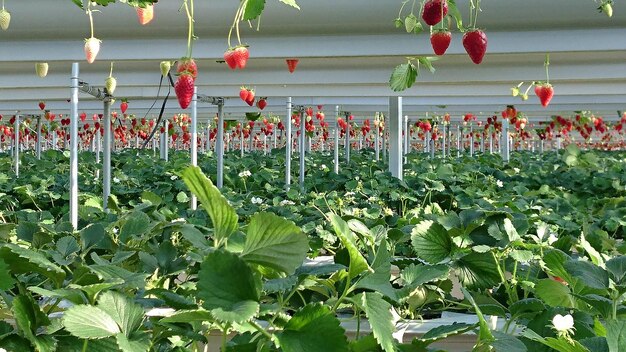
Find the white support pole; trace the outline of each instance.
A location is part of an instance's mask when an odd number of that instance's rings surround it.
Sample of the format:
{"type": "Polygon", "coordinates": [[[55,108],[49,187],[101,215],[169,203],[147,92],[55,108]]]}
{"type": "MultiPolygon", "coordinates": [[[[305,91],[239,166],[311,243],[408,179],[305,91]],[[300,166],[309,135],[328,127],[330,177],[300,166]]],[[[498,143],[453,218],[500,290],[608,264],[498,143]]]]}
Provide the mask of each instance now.
{"type": "Polygon", "coordinates": [[[402,101],[402,97],[389,97],[389,136],[390,140],[389,147],[389,170],[392,176],[402,180],[403,176],[402,143],[402,122],[403,116],[402,101]]]}
{"type": "Polygon", "coordinates": [[[239,142],[240,140],[240,157],[243,158],[244,154],[244,144],[245,146],[244,136],[243,123],[242,123],[240,131],[239,142]]]}
{"type": "Polygon", "coordinates": [[[37,134],[36,151],[37,159],[41,159],[42,145],[41,140],[42,136],[41,132],[42,126],[41,116],[40,115],[37,119],[37,134]]]}
{"type": "Polygon", "coordinates": [[[79,72],[79,63],[72,63],[71,90],[71,100],[70,123],[70,166],[69,213],[69,220],[75,230],[78,230],[78,147],[78,112],[79,72]]]}
{"type": "Polygon", "coordinates": [[[502,128],[501,139],[500,143],[502,147],[502,157],[504,161],[505,162],[509,162],[510,158],[510,154],[509,133],[509,122],[508,118],[503,120],[502,128]]]}
{"type": "MultiPolygon", "coordinates": [[[[104,130],[103,139],[103,162],[102,166],[103,170],[103,209],[107,210],[108,199],[111,193],[111,154],[113,137],[111,128],[111,115],[110,108],[111,104],[110,99],[104,99],[104,106],[102,126],[104,130]]],[[[98,136],[100,135],[100,131],[97,130],[98,136]]]]}
{"type": "Polygon", "coordinates": [[[457,125],[457,157],[458,159],[461,155],[462,136],[461,129],[460,125],[457,125]]]}
{"type": "MultiPolygon", "coordinates": [[[[194,83],[194,86],[191,104],[191,126],[190,130],[191,135],[190,142],[190,154],[191,166],[197,166],[197,140],[198,136],[197,129],[197,87],[194,83]]],[[[192,193],[190,204],[191,210],[197,210],[197,197],[192,193]]]]}
{"type": "Polygon", "coordinates": [[[380,116],[378,112],[377,112],[375,117],[378,122],[378,126],[374,125],[374,130],[375,138],[374,136],[375,144],[375,160],[378,161],[380,160],[380,134],[379,130],[380,122],[380,116]]]}
{"type": "Polygon", "coordinates": [[[446,155],[446,151],[447,135],[446,131],[447,127],[445,124],[441,126],[443,130],[442,133],[442,141],[441,143],[442,155],[445,159],[446,155]]]}
{"type": "Polygon", "coordinates": [[[164,144],[163,159],[167,162],[169,159],[169,138],[170,140],[169,133],[169,123],[167,119],[163,122],[163,123],[165,131],[164,136],[164,144]]]}
{"type": "Polygon", "coordinates": [[[474,138],[473,127],[474,126],[470,127],[470,156],[472,156],[473,158],[474,152],[474,138]]]}
{"type": "Polygon", "coordinates": [[[435,141],[430,136],[428,143],[430,145],[429,149],[430,153],[430,159],[434,159],[435,149],[435,141]]]}
{"type": "Polygon", "coordinates": [[[351,144],[350,146],[351,135],[350,137],[351,126],[348,114],[345,115],[346,123],[346,130],[344,143],[345,151],[345,156],[346,164],[350,164],[350,152],[351,144]]]}
{"type": "Polygon", "coordinates": [[[489,135],[489,153],[492,154],[493,154],[493,134],[490,130],[489,135]]]}
{"type": "Polygon", "coordinates": [[[16,177],[19,177],[20,155],[20,145],[19,147],[20,131],[19,129],[20,125],[20,115],[16,113],[14,123],[14,144],[13,148],[14,164],[14,169],[16,177]]]}
{"type": "Polygon", "coordinates": [[[224,102],[222,98],[217,104],[218,108],[218,119],[216,147],[217,155],[217,186],[219,190],[223,187],[224,161],[224,116],[223,112],[224,102]]]}
{"type": "Polygon", "coordinates": [[[335,106],[335,118],[334,139],[334,170],[335,174],[339,174],[339,125],[338,121],[339,117],[339,105],[335,106]]]}
{"type": "Polygon", "coordinates": [[[543,155],[544,151],[544,140],[542,140],[544,139],[540,140],[540,153],[542,153],[543,155]]]}
{"type": "Polygon", "coordinates": [[[408,153],[409,147],[408,149],[409,140],[408,119],[408,115],[404,115],[403,132],[404,130],[403,137],[403,154],[404,158],[403,159],[405,164],[407,162],[407,158],[406,156],[408,153]]]}
{"type": "Polygon", "coordinates": [[[292,148],[292,121],[291,123],[292,115],[292,97],[287,97],[287,113],[284,124],[286,132],[285,141],[286,156],[285,159],[285,185],[286,189],[290,189],[291,179],[291,170],[292,148]]]}
{"type": "Polygon", "coordinates": [[[299,181],[302,192],[304,190],[305,172],[305,168],[306,146],[306,120],[305,111],[304,107],[300,107],[300,142],[299,147],[300,145],[299,160],[299,181]]]}

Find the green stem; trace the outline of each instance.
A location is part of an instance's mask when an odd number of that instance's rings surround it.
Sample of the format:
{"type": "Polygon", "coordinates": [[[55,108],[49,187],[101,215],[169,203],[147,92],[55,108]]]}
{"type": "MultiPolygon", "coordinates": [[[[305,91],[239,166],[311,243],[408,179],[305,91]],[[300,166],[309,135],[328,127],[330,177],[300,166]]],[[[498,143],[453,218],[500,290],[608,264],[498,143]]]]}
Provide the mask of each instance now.
{"type": "Polygon", "coordinates": [[[243,18],[243,11],[247,4],[248,0],[245,0],[242,4],[241,8],[239,12],[239,15],[236,22],[236,33],[238,41],[238,44],[241,45],[240,32],[239,27],[239,23],[243,18]]]}
{"type": "Polygon", "coordinates": [[[336,311],[341,303],[349,293],[350,289],[350,285],[349,278],[346,283],[346,285],[343,292],[334,305],[332,309],[333,314],[336,311]]]}
{"type": "MultiPolygon", "coordinates": [[[[91,38],[95,37],[94,36],[94,28],[93,21],[92,10],[89,8],[87,12],[88,16],[89,16],[90,24],[91,38]]],[[[89,6],[91,6],[90,4],[89,6]]]]}
{"type": "Polygon", "coordinates": [[[260,332],[271,341],[273,340],[272,335],[269,333],[259,325],[253,320],[252,319],[249,323],[250,325],[260,332]]]}
{"type": "Polygon", "coordinates": [[[187,52],[186,57],[191,58],[192,54],[193,47],[192,46],[192,42],[194,34],[194,7],[193,0],[185,0],[184,5],[185,9],[188,19],[188,35],[187,52]]]}
{"type": "Polygon", "coordinates": [[[89,340],[85,339],[83,345],[82,352],[86,352],[87,350],[88,345],[88,341],[89,340]]]}
{"type": "Polygon", "coordinates": [[[232,49],[231,40],[233,30],[237,25],[240,14],[243,8],[243,3],[242,3],[237,10],[236,15],[235,13],[234,19],[229,31],[228,38],[228,47],[232,49]]]}
{"type": "Polygon", "coordinates": [[[112,77],[113,66],[114,62],[112,60],[110,67],[110,73],[109,77],[112,77]]]}
{"type": "Polygon", "coordinates": [[[549,84],[549,54],[550,53],[546,54],[546,57],[544,65],[545,66],[546,74],[547,84],[549,84]]]}

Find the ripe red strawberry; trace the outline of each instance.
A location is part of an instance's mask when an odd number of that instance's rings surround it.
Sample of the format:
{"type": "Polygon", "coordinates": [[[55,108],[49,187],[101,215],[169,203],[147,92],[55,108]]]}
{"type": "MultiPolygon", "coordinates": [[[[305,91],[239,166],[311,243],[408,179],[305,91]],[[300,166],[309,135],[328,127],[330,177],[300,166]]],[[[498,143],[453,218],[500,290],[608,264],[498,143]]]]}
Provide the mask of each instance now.
{"type": "Polygon", "coordinates": [[[84,51],[86,56],[87,62],[90,63],[90,64],[94,62],[99,52],[100,48],[101,41],[94,37],[90,37],[92,38],[85,39],[84,51]]]}
{"type": "Polygon", "coordinates": [[[262,110],[267,106],[267,103],[266,98],[260,98],[257,102],[257,104],[256,104],[259,109],[262,110]]]}
{"type": "Polygon", "coordinates": [[[128,103],[126,99],[123,99],[120,105],[120,109],[124,115],[126,112],[128,107],[128,103]]]}
{"type": "Polygon", "coordinates": [[[543,107],[547,107],[552,99],[554,94],[554,90],[552,86],[548,83],[545,83],[541,84],[537,84],[534,89],[537,96],[540,100],[543,107]]]}
{"type": "Polygon", "coordinates": [[[248,95],[245,101],[249,106],[253,106],[254,105],[255,95],[254,90],[249,89],[248,91],[248,95]]]}
{"type": "Polygon", "coordinates": [[[190,104],[193,97],[195,81],[192,75],[188,73],[184,73],[179,76],[177,81],[175,85],[175,90],[177,98],[178,98],[179,104],[182,109],[186,109],[190,104]]]}
{"type": "Polygon", "coordinates": [[[289,72],[292,73],[294,72],[299,62],[299,60],[297,59],[287,59],[286,61],[288,68],[289,72]]]}
{"type": "Polygon", "coordinates": [[[435,54],[439,56],[444,55],[448,48],[450,44],[451,40],[451,32],[447,30],[442,30],[440,31],[432,32],[430,40],[435,54]]]}
{"type": "Polygon", "coordinates": [[[84,112],[80,114],[79,117],[81,121],[81,122],[85,122],[87,115],[86,117],[86,112],[85,114],[84,112]]]}
{"type": "Polygon", "coordinates": [[[230,48],[224,53],[224,59],[225,61],[232,70],[235,70],[237,67],[237,63],[235,57],[235,53],[234,49],[230,48]]]}
{"type": "Polygon", "coordinates": [[[444,17],[448,14],[448,7],[447,0],[427,0],[425,4],[423,9],[422,18],[427,25],[433,26],[441,22],[444,17]]]}
{"type": "Polygon", "coordinates": [[[247,47],[245,46],[239,46],[234,49],[233,56],[237,68],[244,69],[246,66],[247,62],[249,58],[249,51],[247,47]]]}
{"type": "Polygon", "coordinates": [[[144,7],[146,8],[138,7],[136,8],[139,21],[140,25],[145,25],[152,21],[154,16],[154,6],[151,4],[144,7]]]}
{"type": "Polygon", "coordinates": [[[482,61],[486,51],[488,42],[486,34],[482,30],[476,29],[464,34],[462,42],[465,49],[472,61],[476,64],[480,64],[482,61]]]}
{"type": "Polygon", "coordinates": [[[39,108],[42,110],[44,110],[46,106],[46,105],[44,101],[40,101],[38,104],[39,108]]]}
{"type": "Polygon", "coordinates": [[[180,74],[186,73],[192,77],[195,80],[197,76],[198,71],[197,66],[194,59],[183,57],[185,58],[181,58],[178,62],[177,69],[177,73],[180,74]]]}
{"type": "Polygon", "coordinates": [[[239,95],[241,99],[245,102],[247,102],[250,91],[247,87],[241,87],[239,95]]]}

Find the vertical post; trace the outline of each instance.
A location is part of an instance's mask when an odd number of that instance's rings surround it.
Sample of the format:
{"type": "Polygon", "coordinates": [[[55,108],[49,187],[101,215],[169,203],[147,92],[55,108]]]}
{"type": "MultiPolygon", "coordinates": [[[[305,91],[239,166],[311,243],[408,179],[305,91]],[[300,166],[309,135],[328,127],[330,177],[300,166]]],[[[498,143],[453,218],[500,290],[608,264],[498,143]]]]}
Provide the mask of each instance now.
{"type": "Polygon", "coordinates": [[[474,152],[474,138],[473,127],[474,126],[470,127],[470,156],[472,156],[473,158],[474,152]]]}
{"type": "Polygon", "coordinates": [[[402,120],[403,116],[402,101],[402,97],[389,97],[389,136],[390,140],[389,147],[389,170],[392,176],[402,180],[403,176],[402,149],[402,120]]]}
{"type": "Polygon", "coordinates": [[[542,153],[543,155],[544,151],[544,140],[542,140],[544,139],[540,140],[540,153],[542,153]]]}
{"type": "MultiPolygon", "coordinates": [[[[190,152],[191,166],[197,166],[197,140],[198,136],[197,129],[197,86],[194,85],[191,106],[191,129],[190,148],[190,152]]],[[[192,193],[190,204],[191,210],[197,210],[197,197],[192,193]]]]}
{"type": "Polygon", "coordinates": [[[339,105],[335,106],[335,119],[334,140],[334,170],[335,174],[339,174],[339,125],[338,121],[339,117],[339,105]]]}
{"type": "Polygon", "coordinates": [[[429,141],[430,149],[429,147],[430,153],[430,159],[434,159],[435,149],[435,142],[431,135],[430,139],[429,137],[429,141]]]}
{"type": "Polygon", "coordinates": [[[375,143],[375,160],[379,162],[380,156],[380,142],[379,144],[380,134],[379,130],[380,122],[380,116],[378,112],[377,112],[375,116],[376,121],[378,121],[378,125],[375,124],[374,128],[375,138],[374,137],[375,143]]]}
{"type": "Polygon", "coordinates": [[[95,130],[97,129],[94,130],[95,150],[96,162],[97,163],[99,164],[101,161],[100,155],[101,149],[101,136],[100,131],[99,129],[95,130]]]}
{"type": "Polygon", "coordinates": [[[381,113],[381,123],[383,123],[384,129],[383,127],[382,136],[382,156],[383,160],[387,160],[388,155],[387,151],[387,130],[388,128],[386,118],[384,114],[385,113],[381,113]]]}
{"type": "Polygon", "coordinates": [[[429,142],[431,134],[430,131],[428,131],[425,133],[423,147],[423,152],[428,153],[430,150],[430,146],[429,142]]]}
{"type": "Polygon", "coordinates": [[[286,130],[285,143],[286,154],[285,163],[286,168],[285,171],[285,183],[286,189],[290,189],[291,179],[291,169],[292,147],[292,133],[291,129],[292,125],[291,121],[292,117],[292,98],[288,96],[287,101],[287,113],[284,126],[286,130]]]}
{"type": "Polygon", "coordinates": [[[500,143],[502,147],[502,157],[505,162],[509,162],[510,158],[510,154],[509,133],[509,120],[504,118],[502,126],[501,141],[500,143]]]}
{"type": "Polygon", "coordinates": [[[404,132],[403,137],[404,135],[403,141],[404,139],[403,147],[404,163],[406,163],[407,159],[406,155],[408,154],[409,147],[408,149],[409,140],[408,119],[408,115],[405,115],[404,118],[403,130],[404,132]]]}
{"type": "Polygon", "coordinates": [[[346,130],[344,143],[346,164],[350,164],[350,147],[351,149],[350,143],[351,135],[350,137],[351,126],[348,113],[345,114],[346,124],[346,130]]]}
{"type": "Polygon", "coordinates": [[[305,111],[304,107],[300,107],[300,141],[299,148],[300,146],[299,165],[299,181],[302,192],[304,190],[305,172],[305,166],[306,146],[305,141],[306,143],[306,120],[305,111]]]}
{"type": "MultiPolygon", "coordinates": [[[[104,101],[104,106],[102,126],[104,130],[103,139],[104,137],[103,146],[103,162],[102,166],[103,170],[103,209],[107,209],[108,200],[111,190],[111,151],[112,137],[113,139],[111,128],[111,114],[110,109],[111,103],[110,98],[106,97],[104,101]]],[[[97,135],[100,135],[99,130],[97,135]]]]}
{"type": "Polygon", "coordinates": [[[37,159],[41,159],[41,154],[42,148],[41,139],[42,135],[41,133],[42,125],[41,116],[38,116],[37,121],[37,134],[36,151],[37,159]]]}
{"type": "Polygon", "coordinates": [[[74,230],[78,230],[78,145],[78,115],[79,67],[78,63],[72,63],[71,90],[71,100],[70,123],[70,195],[69,218],[74,230]]]}
{"type": "Polygon", "coordinates": [[[459,158],[461,154],[461,146],[462,138],[461,129],[460,125],[457,125],[457,158],[459,158]]]}
{"type": "Polygon", "coordinates": [[[224,102],[222,98],[218,103],[218,119],[216,147],[217,155],[217,186],[220,190],[223,186],[224,159],[224,117],[223,112],[224,102]]]}
{"type": "Polygon", "coordinates": [[[490,131],[489,134],[489,153],[492,154],[493,154],[493,132],[490,131]]]}
{"type": "Polygon", "coordinates": [[[244,154],[244,144],[245,146],[244,139],[244,135],[243,122],[241,125],[239,138],[240,144],[240,157],[243,158],[244,154]]]}
{"type": "Polygon", "coordinates": [[[557,154],[558,154],[558,153],[561,148],[562,141],[560,133],[557,137],[556,150],[555,150],[557,154]]]}
{"type": "Polygon", "coordinates": [[[14,144],[13,148],[14,164],[14,169],[16,177],[19,177],[20,151],[19,141],[20,137],[20,132],[19,128],[20,124],[20,115],[16,113],[14,123],[14,144]]]}
{"type": "Polygon", "coordinates": [[[167,119],[163,122],[165,131],[164,136],[164,148],[163,159],[167,162],[169,159],[169,122],[167,119]]]}
{"type": "Polygon", "coordinates": [[[447,135],[446,131],[447,127],[447,125],[443,124],[442,127],[443,130],[442,135],[441,147],[442,149],[442,155],[445,159],[446,155],[446,151],[447,135]]]}

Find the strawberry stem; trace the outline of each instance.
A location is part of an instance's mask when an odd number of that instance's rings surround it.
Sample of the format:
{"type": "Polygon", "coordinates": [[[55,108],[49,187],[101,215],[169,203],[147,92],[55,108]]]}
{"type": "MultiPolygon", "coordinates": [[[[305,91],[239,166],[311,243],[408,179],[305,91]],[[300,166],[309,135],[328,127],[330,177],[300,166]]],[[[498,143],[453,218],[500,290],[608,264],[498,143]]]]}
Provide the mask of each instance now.
{"type": "Polygon", "coordinates": [[[240,43],[238,27],[238,21],[240,16],[243,9],[243,4],[245,3],[241,3],[235,15],[234,20],[230,28],[228,36],[228,45],[229,49],[232,48],[231,41],[232,33],[236,26],[237,28],[237,35],[240,43]]]}
{"type": "Polygon", "coordinates": [[[109,77],[112,77],[113,66],[114,62],[112,60],[110,67],[110,73],[109,77]]]}
{"type": "Polygon", "coordinates": [[[546,72],[546,81],[548,85],[549,83],[549,52],[546,56],[545,62],[544,64],[546,72]]]}
{"type": "Polygon", "coordinates": [[[193,49],[192,42],[194,35],[194,7],[193,0],[185,0],[184,3],[185,10],[188,18],[188,41],[187,52],[186,57],[191,58],[193,49]]]}
{"type": "Polygon", "coordinates": [[[88,8],[87,13],[89,17],[90,22],[90,26],[91,38],[95,37],[94,36],[94,29],[93,20],[92,11],[90,7],[91,7],[91,3],[90,1],[88,8]]]}

